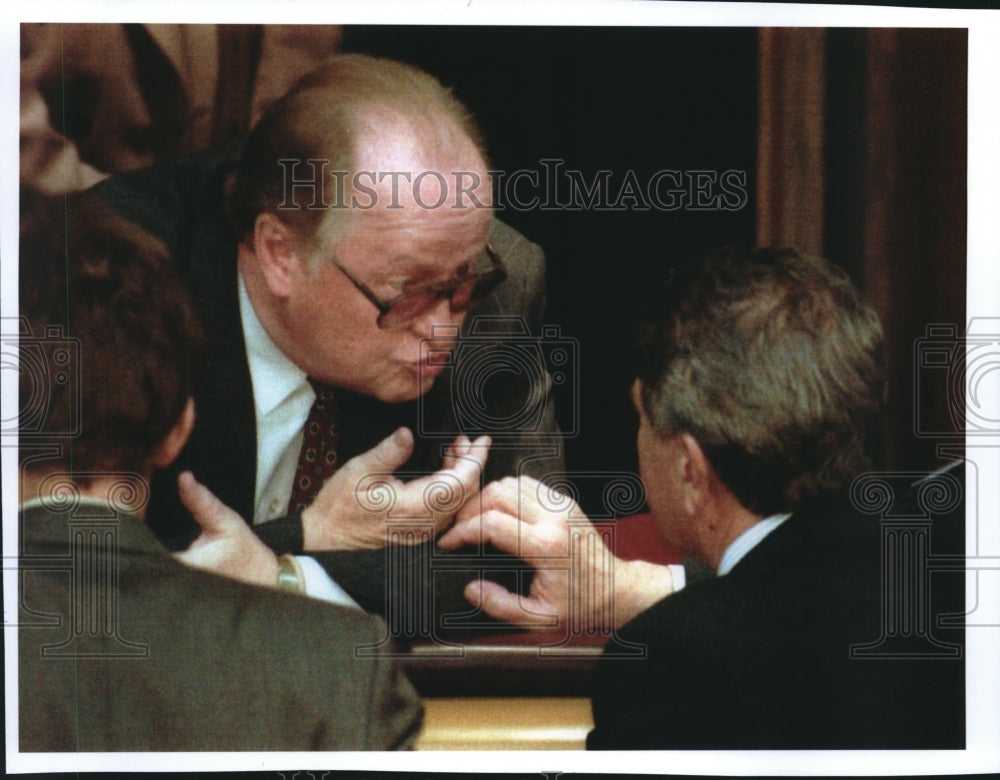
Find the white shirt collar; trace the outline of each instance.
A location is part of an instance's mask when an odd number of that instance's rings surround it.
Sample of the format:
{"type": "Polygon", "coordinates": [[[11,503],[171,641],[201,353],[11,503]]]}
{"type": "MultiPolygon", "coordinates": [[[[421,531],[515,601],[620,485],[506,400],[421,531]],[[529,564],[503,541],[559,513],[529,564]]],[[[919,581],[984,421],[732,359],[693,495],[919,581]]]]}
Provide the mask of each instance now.
{"type": "MultiPolygon", "coordinates": [[[[18,508],[19,512],[26,512],[40,507],[50,511],[54,508],[58,511],[63,503],[55,496],[32,498],[20,503],[18,508]]],[[[109,506],[109,500],[95,496],[79,495],[74,500],[73,506],[74,512],[86,506],[98,507],[107,511],[109,506]]],[[[130,514],[127,509],[118,514],[130,514]]]]}
{"type": "Polygon", "coordinates": [[[238,273],[238,281],[240,313],[245,339],[257,419],[264,418],[285,400],[308,383],[306,373],[296,366],[273,342],[260,322],[250,300],[242,273],[238,273]]]}
{"type": "Polygon", "coordinates": [[[746,530],[729,545],[723,555],[717,572],[720,577],[729,573],[741,559],[762,541],[769,534],[789,518],[791,514],[784,514],[770,516],[759,521],[746,530]]]}

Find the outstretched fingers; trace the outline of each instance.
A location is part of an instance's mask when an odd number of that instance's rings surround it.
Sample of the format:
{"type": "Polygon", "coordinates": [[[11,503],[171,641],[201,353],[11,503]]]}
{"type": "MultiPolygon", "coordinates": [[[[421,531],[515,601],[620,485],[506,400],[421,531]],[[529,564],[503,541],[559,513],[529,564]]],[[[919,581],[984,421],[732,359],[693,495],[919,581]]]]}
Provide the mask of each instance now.
{"type": "Polygon", "coordinates": [[[534,549],[531,527],[522,522],[516,517],[497,510],[490,510],[482,514],[458,522],[438,540],[439,546],[445,549],[453,549],[466,545],[475,545],[490,544],[502,551],[519,557],[527,562],[531,562],[534,549]]]}
{"type": "Polygon", "coordinates": [[[414,444],[413,434],[407,427],[401,427],[367,451],[354,457],[345,464],[341,470],[357,479],[361,479],[372,474],[390,474],[400,468],[412,455],[414,444]]]}
{"type": "Polygon", "coordinates": [[[439,532],[452,523],[456,514],[464,505],[475,502],[481,488],[482,476],[492,440],[487,436],[482,436],[471,442],[466,437],[459,437],[450,449],[445,459],[445,467],[431,475],[412,481],[405,486],[402,507],[414,512],[430,509],[435,523],[435,532],[439,532]]]}
{"type": "Polygon", "coordinates": [[[443,457],[443,468],[450,469],[454,467],[461,458],[469,453],[472,443],[464,434],[457,437],[449,446],[443,457]]]}
{"type": "Polygon", "coordinates": [[[190,471],[184,471],[178,477],[178,488],[181,501],[200,527],[203,534],[210,536],[221,533],[233,522],[242,524],[243,520],[236,512],[221,501],[205,486],[198,482],[190,471]]]}
{"type": "Polygon", "coordinates": [[[475,580],[467,585],[464,591],[466,599],[492,618],[509,624],[536,627],[556,627],[559,622],[559,617],[555,608],[534,598],[513,593],[497,583],[486,580],[475,580]]]}
{"type": "Polygon", "coordinates": [[[483,470],[487,460],[492,440],[488,435],[483,435],[470,442],[467,437],[462,436],[449,448],[449,452],[445,458],[445,471],[453,472],[464,483],[473,484],[478,492],[483,470]]]}

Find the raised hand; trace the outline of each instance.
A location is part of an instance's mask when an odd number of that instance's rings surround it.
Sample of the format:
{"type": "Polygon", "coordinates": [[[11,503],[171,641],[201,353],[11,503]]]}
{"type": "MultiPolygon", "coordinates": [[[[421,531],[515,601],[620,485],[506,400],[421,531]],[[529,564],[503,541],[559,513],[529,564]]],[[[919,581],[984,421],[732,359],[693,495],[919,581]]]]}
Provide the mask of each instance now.
{"type": "Polygon", "coordinates": [[[509,623],[530,627],[567,627],[572,631],[609,630],[623,624],[673,590],[672,575],[668,567],[641,561],[626,561],[616,558],[575,502],[529,477],[504,479],[486,486],[478,499],[463,506],[454,526],[438,540],[443,549],[488,543],[527,562],[536,569],[528,594],[520,596],[489,580],[474,581],[466,587],[465,597],[493,618],[509,623]]]}
{"type": "Polygon", "coordinates": [[[430,540],[451,524],[457,511],[480,491],[482,474],[491,442],[487,435],[470,442],[466,436],[457,437],[445,455],[442,470],[406,483],[392,475],[409,459],[413,449],[413,434],[406,428],[400,428],[373,448],[347,462],[327,480],[314,501],[302,514],[304,550],[309,551],[373,549],[382,547],[390,542],[389,519],[412,520],[410,525],[397,524],[391,539],[392,543],[417,544],[430,540]]]}
{"type": "Polygon", "coordinates": [[[188,549],[174,554],[175,558],[188,565],[252,584],[276,586],[278,578],[278,564],[276,556],[256,535],[239,514],[223,503],[205,486],[197,482],[189,470],[179,474],[178,484],[181,500],[201,528],[201,533],[188,549]]]}

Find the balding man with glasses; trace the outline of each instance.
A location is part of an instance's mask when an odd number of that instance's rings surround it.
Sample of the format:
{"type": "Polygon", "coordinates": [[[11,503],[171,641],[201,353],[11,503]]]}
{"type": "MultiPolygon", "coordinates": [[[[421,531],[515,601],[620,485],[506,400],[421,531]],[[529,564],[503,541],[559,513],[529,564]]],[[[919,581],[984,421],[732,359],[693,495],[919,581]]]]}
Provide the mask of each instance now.
{"type": "MultiPolygon", "coordinates": [[[[187,277],[209,340],[209,353],[196,380],[198,421],[173,475],[153,484],[151,527],[191,562],[259,583],[274,572],[246,567],[247,549],[263,539],[278,557],[280,582],[286,588],[383,612],[415,586],[442,589],[441,578],[472,579],[476,572],[429,572],[433,539],[485,482],[510,474],[544,475],[562,470],[559,435],[551,400],[551,379],[540,358],[536,371],[505,371],[505,357],[488,351],[536,337],[544,304],[544,259],[540,248],[492,217],[487,161],[478,130],[465,108],[434,78],[410,66],[359,55],[342,55],[305,77],[260,120],[236,155],[209,155],[119,177],[98,187],[111,206],[164,239],[187,277]],[[175,473],[187,468],[218,498],[217,511],[192,520],[180,504],[175,473]],[[478,373],[463,374],[458,345],[474,338],[478,373]]],[[[464,605],[458,580],[453,604],[464,605]]]]}

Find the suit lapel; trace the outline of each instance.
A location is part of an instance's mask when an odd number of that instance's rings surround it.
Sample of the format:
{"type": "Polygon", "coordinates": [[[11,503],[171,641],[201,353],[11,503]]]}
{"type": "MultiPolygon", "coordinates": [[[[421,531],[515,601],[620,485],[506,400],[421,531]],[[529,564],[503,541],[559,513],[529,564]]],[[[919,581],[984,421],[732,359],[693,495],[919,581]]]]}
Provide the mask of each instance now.
{"type": "Polygon", "coordinates": [[[194,239],[189,270],[189,283],[207,338],[206,358],[200,362],[195,395],[197,419],[194,433],[181,460],[195,471],[195,476],[213,487],[218,497],[248,520],[252,521],[256,471],[256,429],[252,387],[238,303],[235,243],[220,213],[207,220],[194,239]]]}

